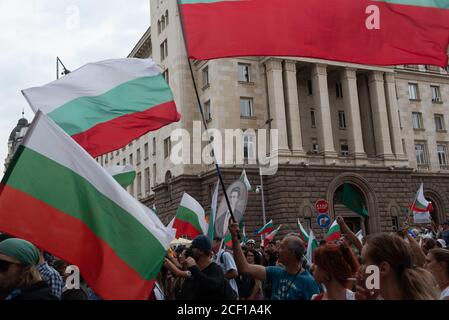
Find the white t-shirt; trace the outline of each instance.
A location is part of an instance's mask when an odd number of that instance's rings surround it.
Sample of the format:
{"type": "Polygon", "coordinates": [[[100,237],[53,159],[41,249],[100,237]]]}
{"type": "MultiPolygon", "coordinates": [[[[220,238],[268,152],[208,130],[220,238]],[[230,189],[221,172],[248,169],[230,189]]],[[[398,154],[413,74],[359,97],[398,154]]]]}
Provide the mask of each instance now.
{"type": "MultiPolygon", "coordinates": [[[[221,266],[224,273],[225,274],[231,270],[236,270],[237,272],[237,267],[235,261],[233,257],[230,253],[225,251],[223,249],[218,252],[215,262],[216,263],[221,266]]],[[[238,297],[238,287],[236,282],[235,279],[228,279],[230,285],[235,292],[238,297]]]]}
{"type": "Polygon", "coordinates": [[[443,300],[449,298],[449,287],[447,287],[441,292],[440,296],[440,300],[443,300]]]}

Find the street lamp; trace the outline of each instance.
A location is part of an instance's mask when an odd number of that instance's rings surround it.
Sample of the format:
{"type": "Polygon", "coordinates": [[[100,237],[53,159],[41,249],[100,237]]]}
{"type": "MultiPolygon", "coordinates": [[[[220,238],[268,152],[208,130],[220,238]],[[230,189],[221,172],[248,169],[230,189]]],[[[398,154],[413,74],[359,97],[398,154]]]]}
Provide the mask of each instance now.
{"type": "Polygon", "coordinates": [[[67,69],[63,63],[58,56],[56,59],[56,67],[57,79],[59,79],[59,76],[62,75],[66,75],[70,73],[71,71],[67,69]],[[61,65],[63,69],[63,70],[60,75],[59,71],[59,65],[61,65]]]}

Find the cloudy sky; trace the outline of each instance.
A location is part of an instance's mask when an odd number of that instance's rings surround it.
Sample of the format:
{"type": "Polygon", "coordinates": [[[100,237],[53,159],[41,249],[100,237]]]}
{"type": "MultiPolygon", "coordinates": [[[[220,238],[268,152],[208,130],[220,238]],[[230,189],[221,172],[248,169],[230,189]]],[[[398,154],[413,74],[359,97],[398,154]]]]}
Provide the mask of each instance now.
{"type": "Polygon", "coordinates": [[[7,153],[7,141],[10,133],[17,123],[23,108],[27,119],[31,121],[34,114],[21,94],[20,90],[45,84],[56,79],[56,56],[59,56],[69,70],[74,70],[86,63],[105,59],[126,57],[150,25],[149,0],[19,0],[0,0],[0,41],[1,45],[0,60],[0,178],[3,174],[3,163],[7,153]]]}

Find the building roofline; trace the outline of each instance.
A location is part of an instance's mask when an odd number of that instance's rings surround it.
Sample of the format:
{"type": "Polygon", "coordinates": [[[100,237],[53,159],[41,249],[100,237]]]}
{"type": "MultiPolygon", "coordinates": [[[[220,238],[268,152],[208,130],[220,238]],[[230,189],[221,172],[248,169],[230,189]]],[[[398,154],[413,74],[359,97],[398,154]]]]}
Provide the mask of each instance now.
{"type": "Polygon", "coordinates": [[[143,35],[137,43],[129,54],[128,57],[129,58],[135,57],[139,50],[149,41],[151,41],[151,26],[149,26],[145,33],[143,35]]]}

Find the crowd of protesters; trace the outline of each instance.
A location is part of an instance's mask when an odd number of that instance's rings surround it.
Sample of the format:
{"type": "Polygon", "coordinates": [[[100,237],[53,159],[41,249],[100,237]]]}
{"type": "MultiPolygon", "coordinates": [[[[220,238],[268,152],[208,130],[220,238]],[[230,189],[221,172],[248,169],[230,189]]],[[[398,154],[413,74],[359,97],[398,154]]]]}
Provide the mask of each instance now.
{"type": "MultiPolygon", "coordinates": [[[[424,228],[405,228],[395,233],[379,233],[367,236],[361,242],[345,223],[343,218],[338,216],[337,220],[343,236],[338,240],[330,242],[321,241],[319,247],[314,250],[312,262],[305,259],[307,245],[296,233],[290,233],[281,240],[272,241],[264,248],[259,248],[252,238],[241,244],[239,226],[230,222],[229,230],[232,237],[232,249],[225,246],[222,239],[216,237],[212,242],[204,235],[195,238],[189,246],[179,245],[169,250],[153,289],[149,294],[149,300],[355,300],[377,299],[392,300],[449,300],[449,221],[438,227],[424,228]],[[378,287],[367,287],[367,279],[371,274],[368,269],[373,266],[378,267],[378,287]]],[[[0,300],[101,300],[82,279],[79,288],[67,288],[68,264],[41,250],[28,241],[0,235],[0,300]]]]}

